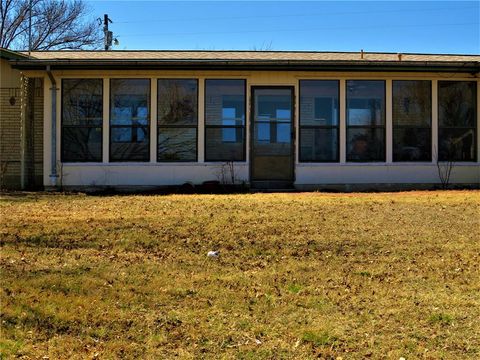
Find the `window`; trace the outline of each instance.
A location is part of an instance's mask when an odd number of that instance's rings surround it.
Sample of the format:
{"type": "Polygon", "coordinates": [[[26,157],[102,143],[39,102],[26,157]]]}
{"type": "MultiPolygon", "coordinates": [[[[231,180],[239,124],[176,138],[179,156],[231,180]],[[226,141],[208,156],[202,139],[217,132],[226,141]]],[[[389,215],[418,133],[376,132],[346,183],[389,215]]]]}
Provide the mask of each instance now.
{"type": "Polygon", "coordinates": [[[357,80],[348,80],[347,85],[347,161],[385,161],[385,81],[357,80]]]}
{"type": "Polygon", "coordinates": [[[110,161],[149,161],[149,118],[150,96],[150,79],[111,79],[110,84],[110,161]]]}
{"type": "Polygon", "coordinates": [[[102,79],[62,79],[62,111],[61,134],[61,153],[63,162],[102,162],[102,132],[103,110],[103,83],[102,79]]]}
{"type": "Polygon", "coordinates": [[[210,79],[205,81],[205,161],[245,161],[245,80],[216,80],[210,79]]]}
{"type": "Polygon", "coordinates": [[[305,162],[339,162],[339,157],[339,81],[333,80],[302,80],[300,83],[300,161],[305,162]]]}
{"type": "Polygon", "coordinates": [[[477,110],[476,97],[476,82],[472,81],[438,81],[439,128],[438,135],[439,135],[438,142],[439,147],[438,154],[438,159],[442,161],[476,161],[476,131],[477,121],[476,114],[477,110]]]}
{"type": "Polygon", "coordinates": [[[158,161],[166,162],[169,161],[197,161],[197,126],[198,122],[197,109],[198,87],[197,80],[193,79],[158,79],[158,133],[157,156],[158,161]]]}
{"type": "Polygon", "coordinates": [[[431,161],[431,81],[393,81],[393,161],[431,161]]]}

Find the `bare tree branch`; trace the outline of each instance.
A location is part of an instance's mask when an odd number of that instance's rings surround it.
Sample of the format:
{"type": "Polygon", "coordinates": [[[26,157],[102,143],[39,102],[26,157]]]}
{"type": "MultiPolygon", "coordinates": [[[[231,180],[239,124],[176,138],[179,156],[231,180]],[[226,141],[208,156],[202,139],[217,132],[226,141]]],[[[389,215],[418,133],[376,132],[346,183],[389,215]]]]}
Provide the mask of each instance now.
{"type": "MultiPolygon", "coordinates": [[[[32,0],[32,50],[52,50],[98,48],[101,44],[101,29],[94,18],[88,18],[89,10],[83,0],[32,0]]],[[[0,47],[18,50],[27,50],[29,45],[28,26],[30,16],[29,9],[29,0],[0,0],[0,47]]]]}

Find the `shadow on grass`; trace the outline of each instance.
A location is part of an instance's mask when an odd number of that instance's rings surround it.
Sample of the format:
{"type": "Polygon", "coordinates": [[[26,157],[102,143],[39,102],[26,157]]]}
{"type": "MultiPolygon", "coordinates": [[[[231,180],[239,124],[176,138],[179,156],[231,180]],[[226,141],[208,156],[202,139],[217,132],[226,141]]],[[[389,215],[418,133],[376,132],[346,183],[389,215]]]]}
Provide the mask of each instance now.
{"type": "Polygon", "coordinates": [[[38,248],[41,247],[46,248],[71,250],[76,249],[80,249],[99,248],[100,244],[97,243],[88,238],[84,240],[82,239],[78,240],[70,241],[61,240],[54,236],[35,235],[23,237],[18,235],[14,237],[10,237],[0,240],[0,248],[7,245],[12,246],[17,246],[21,245],[38,248]]]}

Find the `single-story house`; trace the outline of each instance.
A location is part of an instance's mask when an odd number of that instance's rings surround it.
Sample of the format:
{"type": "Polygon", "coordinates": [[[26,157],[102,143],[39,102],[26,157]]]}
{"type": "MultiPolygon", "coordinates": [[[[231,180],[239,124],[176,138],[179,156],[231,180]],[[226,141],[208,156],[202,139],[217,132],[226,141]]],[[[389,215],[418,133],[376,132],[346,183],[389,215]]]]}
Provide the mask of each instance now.
{"type": "MultiPolygon", "coordinates": [[[[480,56],[356,52],[231,51],[34,51],[30,53],[2,50],[2,68],[7,67],[19,76],[2,77],[2,128],[7,120],[19,129],[20,172],[23,186],[32,175],[38,185],[50,188],[82,189],[103,187],[124,188],[160,187],[217,180],[223,183],[242,183],[253,188],[341,189],[430,188],[441,185],[449,171],[451,185],[480,187],[480,108],[480,56]],[[20,98],[21,115],[14,124],[8,115],[9,107],[20,106],[12,97],[20,98]],[[16,97],[13,90],[16,81],[22,95],[16,97]]],[[[4,155],[14,148],[9,144],[2,154],[2,163],[9,161],[4,155]]],[[[10,133],[2,131],[2,145],[7,143],[10,133]]]]}

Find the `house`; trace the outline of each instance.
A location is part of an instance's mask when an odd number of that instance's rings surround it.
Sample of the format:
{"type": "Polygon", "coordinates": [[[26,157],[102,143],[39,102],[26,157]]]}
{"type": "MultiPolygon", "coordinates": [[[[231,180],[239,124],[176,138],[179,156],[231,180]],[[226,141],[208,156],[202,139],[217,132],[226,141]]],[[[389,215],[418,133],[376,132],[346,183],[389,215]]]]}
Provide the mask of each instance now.
{"type": "MultiPolygon", "coordinates": [[[[179,185],[187,182],[198,184],[212,180],[247,184],[254,188],[342,189],[431,188],[441,184],[440,171],[452,169],[450,183],[459,186],[480,187],[479,111],[480,93],[479,84],[480,56],[353,52],[223,51],[36,51],[30,54],[9,52],[2,56],[2,69],[6,63],[14,71],[20,72],[25,108],[16,124],[28,134],[19,134],[21,173],[28,178],[27,164],[42,150],[42,185],[48,188],[60,187],[82,189],[102,187],[135,188],[179,185]],[[31,145],[25,139],[41,131],[41,146],[31,145]]],[[[8,117],[3,98],[10,86],[2,75],[2,127],[8,117]]]]}

